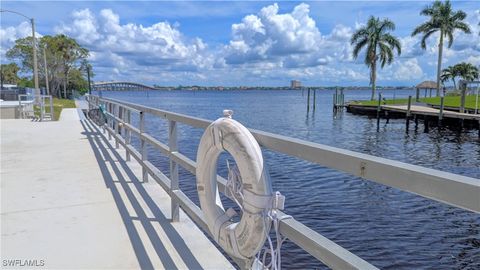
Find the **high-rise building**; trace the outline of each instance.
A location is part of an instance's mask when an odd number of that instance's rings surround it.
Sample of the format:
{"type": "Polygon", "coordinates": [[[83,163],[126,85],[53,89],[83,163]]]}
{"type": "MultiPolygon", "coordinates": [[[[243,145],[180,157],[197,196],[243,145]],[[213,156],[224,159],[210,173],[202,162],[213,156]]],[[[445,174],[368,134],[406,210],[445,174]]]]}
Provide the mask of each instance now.
{"type": "Polygon", "coordinates": [[[300,88],[301,86],[301,82],[298,80],[292,80],[291,83],[291,88],[300,88]]]}

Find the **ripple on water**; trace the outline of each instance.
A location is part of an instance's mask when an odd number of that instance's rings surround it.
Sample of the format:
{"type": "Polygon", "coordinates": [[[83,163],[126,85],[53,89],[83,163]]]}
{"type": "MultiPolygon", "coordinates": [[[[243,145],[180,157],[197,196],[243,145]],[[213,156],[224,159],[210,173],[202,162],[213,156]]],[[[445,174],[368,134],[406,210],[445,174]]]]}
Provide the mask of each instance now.
{"type": "MultiPolygon", "coordinates": [[[[286,212],[309,227],[381,269],[480,269],[480,216],[405,192],[268,150],[264,150],[264,155],[270,171],[274,189],[282,192],[286,197],[286,212]]],[[[150,93],[148,100],[142,92],[104,93],[121,99],[208,119],[218,118],[225,107],[235,110],[234,118],[250,127],[368,154],[473,177],[480,178],[480,144],[476,131],[460,133],[432,128],[430,133],[424,133],[421,120],[417,130],[411,125],[409,134],[405,133],[405,121],[400,119],[391,119],[388,125],[381,121],[380,132],[376,133],[376,120],[344,113],[334,116],[331,109],[332,91],[317,91],[317,111],[306,116],[305,99],[298,91],[199,92],[195,93],[173,91],[167,92],[150,93]]],[[[282,248],[282,261],[284,269],[327,269],[324,265],[288,240],[282,248]]],[[[179,125],[179,151],[195,161],[197,147],[203,130],[179,125]]],[[[198,205],[194,176],[180,168],[180,188],[198,205]]],[[[146,116],[149,130],[159,140],[167,142],[167,122],[146,116]]],[[[149,157],[155,165],[168,175],[169,161],[154,149],[149,149],[149,157]]],[[[346,91],[346,100],[368,98],[369,91],[346,91]]],[[[226,175],[225,156],[221,156],[218,169],[221,175],[226,175]]],[[[415,92],[396,90],[397,97],[411,95],[415,92]]],[[[138,146],[138,140],[133,142],[138,146]]]]}

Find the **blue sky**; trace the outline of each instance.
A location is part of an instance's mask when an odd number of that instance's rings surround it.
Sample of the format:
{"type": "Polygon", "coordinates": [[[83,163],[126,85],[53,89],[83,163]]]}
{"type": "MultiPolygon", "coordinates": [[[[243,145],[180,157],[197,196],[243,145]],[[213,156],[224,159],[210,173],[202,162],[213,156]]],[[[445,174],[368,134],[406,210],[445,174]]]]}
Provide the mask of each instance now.
{"type": "MultiPolygon", "coordinates": [[[[63,33],[75,38],[91,52],[90,58],[96,74],[95,80],[128,80],[161,85],[265,85],[278,86],[287,85],[291,79],[299,79],[306,85],[368,85],[368,70],[361,60],[352,60],[349,39],[352,32],[366,22],[369,16],[387,17],[395,22],[397,28],[393,33],[402,41],[402,55],[391,65],[380,71],[378,77],[378,85],[413,85],[422,80],[435,78],[437,48],[435,35],[430,39],[427,50],[420,50],[418,37],[410,37],[411,30],[426,19],[418,14],[430,1],[242,1],[77,1],[2,1],[2,9],[14,10],[35,18],[38,35],[51,35],[63,33]]],[[[445,50],[444,67],[464,60],[480,66],[480,40],[478,23],[480,19],[480,1],[453,1],[454,9],[461,9],[468,13],[467,21],[476,34],[468,35],[458,33],[453,48],[445,50]]],[[[30,35],[29,25],[20,17],[12,14],[1,13],[0,54],[2,63],[8,62],[4,54],[16,38],[30,35]]]]}

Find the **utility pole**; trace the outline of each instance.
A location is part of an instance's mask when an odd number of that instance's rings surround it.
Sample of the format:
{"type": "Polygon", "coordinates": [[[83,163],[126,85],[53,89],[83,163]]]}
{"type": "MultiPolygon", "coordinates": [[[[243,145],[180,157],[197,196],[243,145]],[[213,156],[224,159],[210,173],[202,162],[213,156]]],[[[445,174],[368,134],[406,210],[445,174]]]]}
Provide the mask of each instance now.
{"type": "Polygon", "coordinates": [[[38,71],[36,45],[35,30],[34,19],[27,16],[21,13],[14,11],[2,9],[0,9],[0,12],[4,12],[13,13],[21,16],[29,20],[31,24],[32,30],[32,37],[33,41],[32,45],[33,53],[33,62],[34,60],[33,67],[34,77],[35,93],[36,101],[39,102],[41,101],[40,94],[40,92],[38,80],[38,71]]]}
{"type": "Polygon", "coordinates": [[[46,44],[43,48],[44,65],[45,75],[45,80],[47,95],[50,95],[48,79],[48,70],[47,65],[46,52],[46,48],[45,50],[46,44]]]}
{"type": "Polygon", "coordinates": [[[34,67],[33,65],[34,73],[34,74],[35,94],[37,102],[41,102],[39,85],[38,76],[38,70],[37,55],[36,44],[35,29],[34,20],[35,19],[31,18],[32,34],[33,42],[32,40],[33,54],[34,67]]]}

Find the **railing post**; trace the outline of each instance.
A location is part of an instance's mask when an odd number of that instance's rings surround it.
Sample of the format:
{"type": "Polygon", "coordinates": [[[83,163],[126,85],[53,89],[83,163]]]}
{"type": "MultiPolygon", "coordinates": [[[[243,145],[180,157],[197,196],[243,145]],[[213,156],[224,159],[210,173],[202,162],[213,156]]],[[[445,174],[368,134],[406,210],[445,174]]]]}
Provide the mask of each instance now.
{"type": "MultiPolygon", "coordinates": [[[[108,125],[110,129],[109,130],[107,130],[108,135],[108,139],[111,140],[111,135],[110,128],[111,130],[113,127],[113,123],[112,119],[108,119],[111,121],[108,121],[108,125]]],[[[107,103],[107,107],[106,108],[107,112],[111,114],[112,112],[112,105],[111,103],[107,103]]]]}
{"type": "MultiPolygon", "coordinates": [[[[119,147],[119,139],[118,141],[117,137],[119,133],[119,122],[116,120],[114,120],[115,126],[114,133],[115,131],[115,137],[114,135],[115,141],[115,148],[118,149],[119,147]]],[[[114,111],[113,115],[118,118],[119,113],[118,113],[120,108],[118,104],[117,106],[115,103],[114,107],[114,111]]]]}
{"type": "Polygon", "coordinates": [[[42,96],[40,96],[40,121],[43,121],[44,119],[45,110],[44,101],[44,97],[42,96]]]}
{"type": "MultiPolygon", "coordinates": [[[[131,130],[129,129],[125,129],[126,133],[125,135],[126,137],[126,145],[130,145],[131,143],[131,130]]],[[[125,109],[126,115],[125,113],[126,121],[129,125],[131,122],[130,117],[131,119],[131,112],[129,109],[125,109]]],[[[130,153],[127,148],[126,151],[126,161],[130,161],[130,153]]]]}
{"type": "Polygon", "coordinates": [[[51,121],[54,121],[54,116],[53,101],[53,96],[50,95],[50,107],[51,121]]]}
{"type": "MultiPolygon", "coordinates": [[[[141,155],[142,161],[146,161],[148,157],[147,156],[147,146],[145,141],[142,136],[145,131],[145,114],[142,110],[140,113],[140,129],[141,151],[141,155]]],[[[148,174],[147,170],[143,164],[142,165],[142,180],[144,183],[148,182],[148,174]]]]}
{"type": "MultiPolygon", "coordinates": [[[[178,152],[177,137],[177,125],[176,121],[169,120],[169,144],[170,154],[178,152]]],[[[179,189],[178,165],[173,159],[170,155],[170,174],[171,186],[170,188],[172,192],[179,189]]],[[[179,205],[175,199],[173,195],[171,198],[171,222],[175,222],[179,221],[179,205]]]]}

